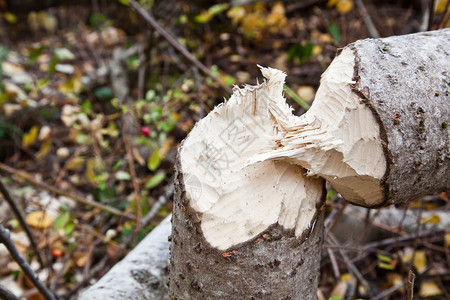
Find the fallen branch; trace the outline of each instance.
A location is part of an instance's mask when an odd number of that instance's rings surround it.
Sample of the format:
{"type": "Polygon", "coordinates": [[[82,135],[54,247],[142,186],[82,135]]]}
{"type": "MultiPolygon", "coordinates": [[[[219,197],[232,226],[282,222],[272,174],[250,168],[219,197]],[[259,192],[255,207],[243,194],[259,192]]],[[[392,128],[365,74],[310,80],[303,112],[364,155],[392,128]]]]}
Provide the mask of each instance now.
{"type": "Polygon", "coordinates": [[[85,199],[60,190],[45,183],[37,180],[27,173],[19,170],[17,170],[2,163],[0,163],[0,170],[20,177],[24,179],[34,186],[45,189],[55,194],[67,197],[75,201],[84,205],[91,206],[102,210],[112,214],[134,220],[137,218],[135,216],[129,213],[121,211],[115,208],[96,202],[85,199]]]}
{"type": "Polygon", "coordinates": [[[270,114],[278,121],[278,130],[274,136],[277,146],[275,150],[262,151],[249,161],[253,163],[269,159],[284,160],[306,167],[310,176],[317,175],[329,181],[333,186],[347,201],[366,207],[376,207],[392,204],[401,204],[422,196],[449,189],[450,166],[449,131],[448,127],[450,112],[449,100],[450,90],[449,86],[450,54],[446,49],[450,49],[450,29],[379,39],[370,39],[358,41],[344,48],[323,75],[320,86],[310,110],[298,118],[285,110],[271,109],[270,114]]]}
{"type": "Polygon", "coordinates": [[[8,190],[0,177],[0,192],[4,197],[6,201],[9,205],[17,219],[19,223],[22,227],[26,234],[29,240],[34,253],[37,257],[38,260],[42,267],[46,266],[45,262],[44,264],[44,259],[39,251],[36,243],[30,228],[26,222],[24,217],[22,213],[12,197],[11,196],[8,190]]]}
{"type": "Polygon", "coordinates": [[[0,299],[9,300],[19,300],[19,298],[18,298],[4,286],[1,283],[0,285],[0,299]]]}
{"type": "Polygon", "coordinates": [[[19,265],[23,271],[26,275],[39,291],[43,297],[47,300],[55,300],[55,297],[51,293],[39,279],[33,270],[20,253],[10,238],[10,232],[1,225],[0,226],[0,243],[3,243],[13,258],[19,265]]]}
{"type": "Polygon", "coordinates": [[[161,299],[167,294],[167,288],[166,284],[168,272],[167,271],[169,256],[169,244],[168,237],[171,231],[170,216],[169,216],[147,235],[144,240],[125,257],[121,262],[117,264],[104,276],[100,280],[79,296],[78,300],[101,300],[105,299],[118,300],[151,299],[161,299]]]}
{"type": "Polygon", "coordinates": [[[218,77],[213,75],[210,69],[208,68],[196,58],[182,45],[165,29],[161,25],[143,8],[134,0],[129,0],[130,5],[134,8],[137,13],[141,15],[144,19],[151,26],[162,36],[178,51],[184,56],[199,69],[209,77],[216,81],[226,92],[231,92],[230,87],[226,86],[218,77]]]}

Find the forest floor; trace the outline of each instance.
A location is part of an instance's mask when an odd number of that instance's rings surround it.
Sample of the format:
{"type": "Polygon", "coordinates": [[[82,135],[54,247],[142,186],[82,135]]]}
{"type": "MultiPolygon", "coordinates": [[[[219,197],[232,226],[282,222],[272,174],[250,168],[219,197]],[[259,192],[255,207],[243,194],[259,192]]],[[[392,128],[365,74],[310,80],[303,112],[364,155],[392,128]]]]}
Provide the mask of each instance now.
{"type": "MultiPolygon", "coordinates": [[[[169,38],[151,26],[130,6],[129,1],[92,1],[85,5],[63,5],[38,11],[3,11],[0,24],[0,180],[6,188],[0,195],[0,223],[11,231],[11,238],[42,280],[60,299],[74,299],[79,292],[104,274],[172,211],[174,163],[178,146],[198,120],[229,96],[233,85],[255,84],[261,76],[257,65],[273,67],[287,72],[286,97],[298,115],[304,113],[313,100],[323,72],[333,59],[338,49],[355,40],[369,37],[397,35],[449,26],[449,5],[444,1],[429,1],[436,5],[430,10],[420,6],[421,1],[382,1],[376,4],[362,3],[371,1],[334,0],[272,1],[259,2],[240,0],[219,3],[203,0],[195,4],[174,0],[140,2],[168,34],[169,38]],[[6,200],[8,194],[25,217],[45,266],[42,266],[17,217],[6,200]],[[170,37],[180,46],[171,46],[170,37]]],[[[449,192],[414,200],[408,206],[375,210],[350,207],[330,186],[326,203],[328,231],[323,253],[319,289],[320,300],[335,296],[344,299],[399,299],[405,297],[411,286],[408,281],[410,269],[415,275],[414,293],[418,299],[450,299],[450,231],[449,192]]],[[[24,299],[42,299],[4,247],[0,244],[0,284],[24,299]]]]}

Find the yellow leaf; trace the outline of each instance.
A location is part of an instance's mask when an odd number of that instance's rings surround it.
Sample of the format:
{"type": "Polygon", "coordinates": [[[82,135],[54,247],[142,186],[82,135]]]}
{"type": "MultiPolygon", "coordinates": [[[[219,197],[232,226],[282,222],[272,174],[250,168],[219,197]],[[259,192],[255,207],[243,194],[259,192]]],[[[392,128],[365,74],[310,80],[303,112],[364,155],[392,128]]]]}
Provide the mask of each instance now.
{"type": "Polygon", "coordinates": [[[418,250],[415,254],[413,264],[418,272],[420,273],[424,271],[426,268],[427,263],[426,256],[425,252],[422,250],[418,250]]]}
{"type": "Polygon", "coordinates": [[[328,7],[331,7],[336,6],[337,11],[342,14],[346,14],[347,13],[353,9],[354,4],[352,0],[329,0],[327,4],[328,7]]]}
{"type": "Polygon", "coordinates": [[[266,20],[267,23],[270,28],[271,31],[274,32],[279,29],[283,27],[287,23],[287,19],[285,15],[285,10],[283,5],[281,2],[277,2],[272,8],[271,12],[268,16],[266,20]]]}
{"type": "Polygon", "coordinates": [[[345,14],[352,10],[354,5],[353,1],[351,0],[340,0],[336,6],[336,8],[341,14],[345,14]]]}
{"type": "Polygon", "coordinates": [[[448,0],[439,0],[435,2],[434,12],[435,11],[437,13],[442,14],[444,12],[445,8],[446,5],[448,0]]]}
{"type": "Polygon", "coordinates": [[[4,19],[8,22],[12,24],[13,24],[17,23],[17,19],[16,15],[13,14],[9,12],[5,12],[3,15],[4,19]]]}
{"type": "Polygon", "coordinates": [[[147,166],[149,170],[154,171],[158,168],[161,162],[161,160],[158,147],[156,148],[148,159],[147,166]]]}
{"type": "Polygon", "coordinates": [[[159,151],[159,155],[160,159],[164,159],[171,147],[171,144],[172,140],[170,139],[165,139],[163,142],[161,147],[159,151]]]}
{"type": "Polygon", "coordinates": [[[46,156],[50,151],[51,149],[52,144],[52,140],[50,139],[43,142],[39,151],[36,155],[36,159],[39,160],[46,156]]]}
{"type": "Polygon", "coordinates": [[[440,224],[441,221],[438,215],[434,214],[426,218],[420,220],[420,224],[424,224],[428,223],[435,224],[440,224]]]}
{"type": "Polygon", "coordinates": [[[227,15],[232,21],[235,24],[239,23],[245,16],[246,14],[246,10],[241,6],[234,6],[236,7],[232,7],[229,11],[228,9],[227,15]]]}
{"type": "Polygon", "coordinates": [[[27,148],[33,144],[38,136],[39,128],[38,126],[33,126],[30,130],[29,132],[25,133],[22,139],[22,146],[25,148],[27,148]]]}
{"type": "Polygon", "coordinates": [[[31,226],[39,229],[43,229],[47,228],[51,225],[53,221],[51,217],[44,212],[46,211],[36,211],[31,213],[26,216],[26,223],[31,226]]]}
{"type": "Polygon", "coordinates": [[[420,286],[419,295],[424,298],[436,296],[443,294],[439,287],[437,283],[433,281],[423,281],[420,286]]]}
{"type": "Polygon", "coordinates": [[[445,237],[445,241],[446,247],[450,247],[450,233],[446,233],[445,237]]]}
{"type": "Polygon", "coordinates": [[[67,161],[66,166],[67,170],[75,170],[81,168],[84,163],[84,158],[79,156],[75,156],[67,161]]]}
{"type": "Polygon", "coordinates": [[[96,185],[97,183],[96,177],[95,174],[96,159],[95,158],[91,158],[87,160],[86,165],[86,169],[85,173],[86,177],[90,183],[96,185]]]}

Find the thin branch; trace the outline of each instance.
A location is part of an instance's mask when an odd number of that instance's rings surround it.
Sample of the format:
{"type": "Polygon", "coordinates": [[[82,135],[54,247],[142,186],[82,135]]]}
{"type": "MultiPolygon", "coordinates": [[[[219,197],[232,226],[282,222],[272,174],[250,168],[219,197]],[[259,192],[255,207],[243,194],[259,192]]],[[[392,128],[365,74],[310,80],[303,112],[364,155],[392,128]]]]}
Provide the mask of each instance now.
{"type": "Polygon", "coordinates": [[[407,300],[413,300],[414,291],[414,287],[415,275],[413,271],[411,270],[409,270],[409,272],[407,284],[407,300]]]}
{"type": "Polygon", "coordinates": [[[33,185],[47,190],[55,194],[67,197],[79,203],[89,206],[95,207],[115,215],[134,220],[137,218],[135,216],[129,213],[121,211],[115,208],[96,202],[85,199],[60,190],[43,182],[37,180],[27,173],[19,170],[17,170],[2,163],[0,163],[0,170],[12,174],[16,175],[24,179],[33,185]]]}
{"type": "Polygon", "coordinates": [[[355,3],[359,10],[368,30],[370,35],[374,38],[380,38],[380,35],[373,22],[362,0],[356,0],[355,3]]]}
{"type": "Polygon", "coordinates": [[[388,238],[383,240],[377,241],[370,243],[364,245],[364,248],[368,250],[373,248],[377,248],[395,244],[397,247],[399,243],[414,240],[421,239],[421,240],[428,236],[435,235],[443,235],[445,234],[445,230],[429,230],[431,231],[421,232],[416,235],[417,234],[407,235],[409,236],[396,237],[388,238]]]}
{"type": "Polygon", "coordinates": [[[203,72],[210,77],[215,81],[225,90],[231,94],[231,89],[222,82],[218,77],[214,76],[209,68],[208,68],[196,58],[182,45],[172,35],[172,34],[165,29],[143,8],[134,0],[129,0],[130,4],[137,13],[141,15],[149,24],[151,26],[162,36],[178,51],[184,56],[192,63],[203,72]]]}
{"type": "MultiPolygon", "coordinates": [[[[338,251],[342,257],[348,268],[350,272],[354,274],[361,283],[361,285],[367,289],[368,291],[370,290],[370,286],[369,284],[358,269],[343,250],[338,248],[338,251]]],[[[332,244],[339,245],[341,244],[338,241],[331,232],[330,232],[327,237],[332,244]]]]}
{"type": "Polygon", "coordinates": [[[5,229],[1,224],[0,227],[0,243],[3,243],[13,258],[19,265],[23,271],[39,291],[46,300],[55,300],[55,298],[43,283],[39,279],[28,263],[27,263],[14,244],[10,238],[9,230],[5,229]]]}
{"type": "Polygon", "coordinates": [[[141,227],[142,210],[140,190],[135,168],[134,163],[133,154],[131,148],[131,144],[129,136],[127,132],[128,128],[129,119],[125,118],[122,130],[122,135],[125,146],[129,169],[133,186],[136,204],[137,210],[136,224],[135,231],[135,235],[136,239],[141,227]]]}
{"type": "Polygon", "coordinates": [[[3,195],[6,201],[12,209],[20,224],[24,230],[30,242],[33,251],[37,257],[38,260],[42,267],[44,267],[45,266],[43,257],[42,257],[40,252],[39,251],[36,243],[30,228],[26,222],[24,217],[14,200],[11,196],[8,190],[4,184],[3,183],[1,177],[0,178],[0,191],[3,195]]]}
{"type": "Polygon", "coordinates": [[[173,184],[173,182],[171,182],[165,193],[164,193],[158,198],[157,202],[154,203],[149,211],[142,219],[142,227],[146,227],[152,220],[157,214],[162,206],[166,204],[172,196],[174,191],[173,184]]]}

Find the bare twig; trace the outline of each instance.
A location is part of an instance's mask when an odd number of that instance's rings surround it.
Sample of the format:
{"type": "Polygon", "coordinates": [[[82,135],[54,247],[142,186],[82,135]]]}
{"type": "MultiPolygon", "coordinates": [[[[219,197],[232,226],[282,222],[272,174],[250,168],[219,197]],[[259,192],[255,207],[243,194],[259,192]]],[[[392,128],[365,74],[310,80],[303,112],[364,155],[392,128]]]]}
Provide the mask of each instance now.
{"type": "Polygon", "coordinates": [[[151,26],[162,36],[178,51],[184,56],[192,63],[203,72],[214,80],[225,90],[231,94],[231,89],[223,83],[220,79],[213,75],[210,69],[208,68],[196,58],[182,45],[172,35],[172,34],[162,27],[153,17],[152,15],[143,8],[134,0],[129,0],[130,5],[134,8],[134,10],[144,18],[149,24],[151,26]]]}
{"type": "Polygon", "coordinates": [[[409,270],[408,280],[407,285],[407,300],[413,300],[414,291],[414,287],[415,275],[413,271],[411,270],[409,270]]]}
{"type": "Polygon", "coordinates": [[[330,260],[332,267],[334,275],[336,280],[339,280],[341,274],[340,273],[339,268],[337,263],[336,258],[331,248],[327,248],[327,252],[330,258],[330,260]]]}
{"type": "Polygon", "coordinates": [[[9,300],[19,300],[19,298],[18,298],[4,286],[1,283],[0,285],[0,299],[9,300]]]}
{"type": "MultiPolygon", "coordinates": [[[[338,248],[338,250],[343,259],[347,266],[350,272],[357,277],[357,278],[361,283],[361,285],[365,287],[369,292],[370,290],[370,286],[361,273],[348,256],[342,249],[338,248]]],[[[327,237],[331,243],[335,244],[336,245],[341,245],[331,232],[329,232],[327,237]]]]}
{"type": "Polygon", "coordinates": [[[128,119],[125,119],[124,124],[122,130],[122,135],[125,146],[128,164],[134,191],[134,195],[136,203],[137,211],[135,234],[136,239],[141,227],[142,210],[140,190],[138,182],[134,165],[133,153],[131,149],[131,144],[129,136],[127,133],[128,129],[128,119]]]}
{"type": "Polygon", "coordinates": [[[173,182],[172,182],[167,186],[169,186],[166,191],[166,192],[161,195],[156,202],[152,205],[152,207],[149,211],[142,219],[142,227],[146,227],[152,220],[157,214],[162,206],[166,204],[172,196],[174,190],[173,186],[173,182]]]}
{"type": "Polygon", "coordinates": [[[0,242],[4,244],[13,258],[19,265],[23,271],[30,280],[36,287],[46,300],[55,300],[55,298],[43,283],[40,281],[35,273],[20,253],[10,238],[10,232],[1,225],[0,226],[0,242]]]}
{"type": "Polygon", "coordinates": [[[0,176],[0,191],[3,195],[6,201],[9,205],[13,211],[17,218],[20,224],[24,230],[29,240],[34,253],[37,257],[38,260],[42,267],[44,267],[45,266],[43,257],[42,257],[40,251],[39,253],[38,248],[30,228],[26,222],[24,217],[14,200],[11,196],[8,190],[4,184],[3,183],[0,176]]]}
{"type": "Polygon", "coordinates": [[[12,174],[16,175],[24,179],[33,185],[47,190],[55,194],[67,197],[79,203],[101,209],[112,214],[134,220],[137,218],[135,216],[129,213],[121,211],[115,208],[96,202],[85,199],[60,190],[43,182],[37,180],[27,173],[19,170],[17,170],[2,163],[0,163],[0,170],[12,174]]]}
{"type": "Polygon", "coordinates": [[[356,5],[358,8],[365,23],[371,37],[376,38],[380,38],[380,35],[373,22],[362,0],[356,0],[356,5]]]}
{"type": "Polygon", "coordinates": [[[402,242],[405,242],[413,240],[422,239],[428,236],[435,235],[441,235],[445,234],[445,230],[429,230],[431,231],[421,232],[417,235],[415,234],[406,236],[389,238],[382,240],[370,243],[364,245],[364,248],[367,249],[377,248],[389,245],[397,245],[402,242]]]}

